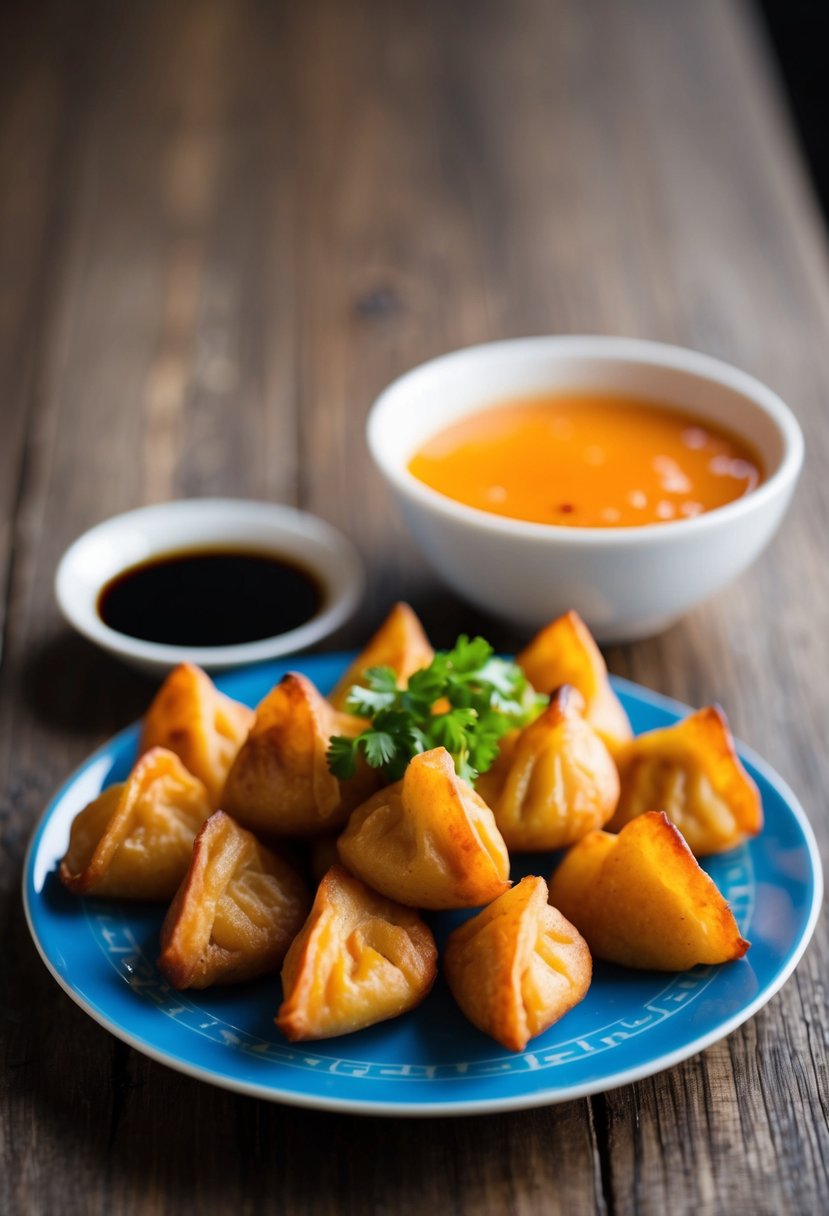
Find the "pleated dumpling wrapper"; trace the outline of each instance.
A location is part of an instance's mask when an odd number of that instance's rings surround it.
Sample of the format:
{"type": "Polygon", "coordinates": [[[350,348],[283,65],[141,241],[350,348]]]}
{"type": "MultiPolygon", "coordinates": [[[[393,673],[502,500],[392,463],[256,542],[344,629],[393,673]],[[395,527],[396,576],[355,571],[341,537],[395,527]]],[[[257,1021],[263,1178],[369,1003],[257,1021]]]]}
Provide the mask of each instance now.
{"type": "Polygon", "coordinates": [[[243,981],[276,969],[305,921],[311,901],[306,885],[291,867],[220,810],[206,821],[195,840],[190,867],[170,907],[162,927],[159,967],[174,989],[202,989],[213,985],[243,981]]]}
{"type": "Polygon", "coordinates": [[[718,707],[706,707],[673,726],[648,732],[637,737],[618,757],[621,785],[618,808],[610,824],[610,830],[618,831],[641,813],[656,809],[664,811],[681,832],[692,851],[698,856],[714,854],[730,849],[761,830],[763,817],[759,790],[739,761],[725,715],[718,707]]]}
{"type": "Polygon", "coordinates": [[[586,625],[575,611],[570,611],[541,630],[523,651],[516,657],[516,661],[533,687],[542,693],[550,693],[561,685],[569,684],[578,689],[586,703],[586,717],[601,737],[613,755],[633,737],[628,717],[610,684],[606,666],[600,651],[586,625]]]}
{"type": "Polygon", "coordinates": [[[228,772],[254,721],[254,712],[246,706],[219,692],[207,674],[193,664],[183,663],[174,668],[164,681],[144,718],[140,746],[141,754],[158,745],[176,753],[188,770],[201,780],[207,789],[213,807],[217,807],[228,772]]]}
{"type": "Polygon", "coordinates": [[[60,867],[60,879],[72,892],[138,900],[168,900],[173,897],[189,866],[195,836],[210,813],[210,803],[204,784],[189,772],[173,752],[156,747],[140,758],[125,782],[109,786],[73,820],[69,845],[60,867]]]}
{"type": "Polygon", "coordinates": [[[457,776],[451,756],[443,747],[419,754],[409,762],[402,780],[381,790],[355,811],[337,845],[343,864],[374,889],[409,906],[436,910],[476,906],[490,902],[509,888],[509,855],[490,808],[468,783],[457,776]]]}
{"type": "Polygon", "coordinates": [[[337,684],[329,699],[336,709],[344,709],[349,689],[355,685],[362,685],[365,671],[371,668],[388,667],[393,668],[400,686],[405,686],[414,672],[429,665],[434,656],[434,651],[417,616],[408,604],[401,602],[395,605],[383,623],[337,684]]]}
{"type": "Polygon", "coordinates": [[[432,933],[415,911],[376,894],[338,865],[332,867],[321,881],[309,918],[289,950],[281,973],[285,999],[274,1022],[290,1041],[326,1038],[349,1033],[397,1016],[417,1006],[429,992],[436,975],[437,953],[432,933]]]}
{"type": "Polygon", "coordinates": [[[311,836],[340,829],[353,809],[373,793],[382,778],[362,763],[354,777],[343,783],[329,771],[326,755],[331,735],[356,736],[366,725],[362,719],[334,710],[305,676],[289,672],[257,707],[255,722],[230,771],[220,805],[243,826],[270,837],[311,836]]]}
{"type": "Polygon", "coordinates": [[[567,685],[557,690],[544,713],[522,730],[504,737],[499,755],[490,770],[477,779],[476,789],[492,809],[501,834],[509,850],[524,851],[557,849],[573,843],[590,831],[604,826],[615,811],[619,793],[619,779],[614,761],[599,735],[582,715],[584,700],[576,690],[567,685]]]}
{"type": "Polygon", "coordinates": [[[732,912],[711,878],[702,870],[676,827],[660,812],[648,812],[633,820],[617,836],[601,831],[592,832],[569,851],[553,875],[550,885],[550,901],[579,928],[595,957],[633,968],[681,972],[698,964],[718,964],[742,958],[750,944],[742,938],[732,912]]]}
{"type": "Polygon", "coordinates": [[[550,1027],[585,997],[592,979],[592,960],[587,944],[571,923],[554,907],[549,905],[547,886],[542,877],[527,877],[449,935],[443,957],[444,974],[456,1001],[470,1022],[512,1051],[523,1051],[529,1041],[550,1027]]]}

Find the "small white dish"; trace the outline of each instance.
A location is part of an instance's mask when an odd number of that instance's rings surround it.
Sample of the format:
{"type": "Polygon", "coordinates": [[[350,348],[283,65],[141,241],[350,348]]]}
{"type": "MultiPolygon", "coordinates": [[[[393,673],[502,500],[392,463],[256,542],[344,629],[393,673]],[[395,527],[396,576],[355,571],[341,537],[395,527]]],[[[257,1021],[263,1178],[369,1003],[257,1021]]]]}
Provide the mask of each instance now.
{"type": "Polygon", "coordinates": [[[247,665],[302,650],[331,633],[348,619],[359,604],[365,580],[357,551],[343,535],[318,517],[286,506],[236,499],[192,499],[147,506],[106,520],[79,537],[65,553],[56,571],[55,594],[64,617],[84,636],[132,666],[149,673],[163,674],[179,662],[190,662],[212,671],[247,665]],[[100,592],[110,580],[126,570],[164,554],[215,547],[236,547],[291,558],[318,578],[323,589],[322,603],[316,614],[298,628],[267,638],[235,645],[190,647],[145,641],[114,630],[102,621],[98,608],[100,592]]]}
{"type": "Polygon", "coordinates": [[[776,531],[793,493],[803,460],[803,437],[794,415],[775,393],[753,377],[725,363],[693,351],[649,341],[595,336],[514,339],[460,350],[417,367],[390,385],[373,404],[367,427],[368,446],[416,542],[447,583],[473,603],[530,631],[575,607],[600,641],[630,640],[654,634],[726,585],[752,563],[776,531]],[[671,406],[720,423],[749,440],[762,457],[766,479],[746,496],[693,518],[629,528],[572,528],[513,520],[461,504],[427,486],[408,471],[409,460],[428,438],[462,417],[510,399],[564,391],[608,392],[671,406]]]}

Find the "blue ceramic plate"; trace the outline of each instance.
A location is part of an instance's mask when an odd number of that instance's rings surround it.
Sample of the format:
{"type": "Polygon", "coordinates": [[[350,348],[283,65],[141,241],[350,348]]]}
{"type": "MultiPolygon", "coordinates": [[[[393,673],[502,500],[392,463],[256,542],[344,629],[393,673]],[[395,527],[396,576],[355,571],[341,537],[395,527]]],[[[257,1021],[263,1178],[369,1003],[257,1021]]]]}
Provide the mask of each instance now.
{"type": "MultiPolygon", "coordinates": [[[[766,823],[762,836],[748,844],[705,864],[731,905],[742,933],[753,943],[745,959],[719,967],[701,966],[682,974],[636,972],[598,963],[587,999],[521,1053],[509,1053],[466,1022],[440,978],[424,1004],[411,1014],[350,1036],[304,1045],[288,1045],[272,1023],[282,995],[276,975],[238,987],[180,994],[168,988],[155,966],[163,910],[71,896],[55,876],[74,815],[106,785],[124,778],[134,761],[139,727],[134,724],[93,754],[56,795],[35,833],[26,862],[24,898],[31,934],[48,968],[73,999],[108,1030],[147,1055],[178,1070],[229,1089],[287,1103],[355,1112],[416,1115],[479,1113],[549,1104],[616,1087],[665,1069],[722,1038],[759,1010],[792,973],[815,927],[823,890],[820,863],[811,827],[793,794],[770,768],[744,748],[740,753],[762,792],[766,823]]],[[[221,678],[221,689],[253,706],[289,667],[304,671],[323,691],[331,687],[346,665],[348,655],[322,655],[263,665],[221,678]]],[[[637,732],[673,723],[687,711],[685,707],[626,681],[613,681],[637,732]]],[[[512,876],[533,872],[549,877],[552,856],[518,857],[512,876]]],[[[439,941],[460,913],[431,917],[439,941]]]]}

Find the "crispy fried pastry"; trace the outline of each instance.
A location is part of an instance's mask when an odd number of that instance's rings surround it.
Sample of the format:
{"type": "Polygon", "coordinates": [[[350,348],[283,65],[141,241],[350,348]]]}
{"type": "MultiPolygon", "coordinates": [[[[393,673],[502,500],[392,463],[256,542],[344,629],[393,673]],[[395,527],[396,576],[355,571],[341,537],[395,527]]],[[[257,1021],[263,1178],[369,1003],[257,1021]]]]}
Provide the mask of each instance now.
{"type": "Polygon", "coordinates": [[[587,832],[604,826],[615,810],[619,792],[618,773],[610,753],[596,731],[582,715],[584,700],[576,690],[567,685],[557,690],[545,711],[527,727],[506,737],[493,767],[476,781],[476,789],[492,809],[499,829],[510,851],[557,849],[581,839],[587,832]]]}
{"type": "Polygon", "coordinates": [[[434,652],[418,618],[409,605],[401,602],[395,605],[381,626],[338,683],[329,699],[336,709],[343,710],[350,686],[363,684],[363,674],[368,668],[389,666],[395,671],[400,685],[405,685],[412,674],[421,668],[428,666],[434,656],[434,652]]]}
{"type": "Polygon", "coordinates": [[[750,945],[741,936],[729,906],[710,877],[700,867],[677,828],[661,813],[649,812],[634,819],[616,836],[600,831],[592,832],[569,851],[550,880],[550,900],[582,932],[594,956],[629,967],[670,971],[683,971],[697,964],[721,963],[741,958],[750,945]]]}
{"type": "Polygon", "coordinates": [[[189,866],[194,838],[211,810],[205,786],[185,768],[175,753],[155,747],[139,759],[126,781],[109,787],[75,817],[71,829],[69,846],[60,866],[60,877],[65,886],[77,894],[91,894],[138,900],[168,900],[173,897],[189,866]]]}
{"type": "Polygon", "coordinates": [[[613,755],[633,737],[628,717],[610,685],[605,662],[588,628],[575,611],[570,611],[544,628],[515,659],[535,689],[548,694],[563,684],[573,685],[585,699],[587,719],[599,734],[613,755]]]}
{"type": "Polygon", "coordinates": [[[160,969],[173,987],[198,989],[250,979],[278,967],[306,918],[311,895],[294,869],[219,810],[206,821],[195,840],[190,867],[165,918],[161,936],[160,969]]]}
{"type": "Polygon", "coordinates": [[[662,810],[679,829],[695,855],[704,856],[727,850],[759,832],[762,826],[762,804],[758,789],[739,761],[724,712],[717,707],[707,707],[695,713],[676,725],[639,735],[618,757],[621,782],[621,791],[618,808],[610,824],[610,830],[617,831],[644,811],[662,810]]]}
{"type": "Polygon", "coordinates": [[[584,998],[591,982],[592,961],[586,942],[564,916],[547,902],[547,885],[541,877],[527,877],[457,929],[448,938],[443,959],[444,971],[448,984],[461,1009],[473,1024],[512,1051],[523,1051],[528,1041],[556,1022],[584,998]]]}
{"type": "Polygon", "coordinates": [[[164,681],[145,716],[140,745],[141,754],[158,745],[176,753],[188,770],[201,780],[207,789],[213,807],[217,806],[229,770],[253,723],[254,711],[219,692],[205,672],[193,665],[185,663],[175,667],[164,681]]]}
{"type": "Polygon", "coordinates": [[[351,811],[374,791],[382,778],[362,763],[354,777],[342,783],[329,770],[325,754],[332,734],[353,737],[365,727],[364,720],[334,710],[305,676],[289,672],[259,705],[253,726],[228,775],[220,805],[242,825],[267,836],[310,836],[337,830],[346,820],[351,811]]]}
{"type": "Polygon", "coordinates": [[[419,1004],[430,990],[436,975],[437,952],[431,932],[415,911],[379,896],[338,865],[331,868],[320,885],[309,918],[289,950],[281,973],[285,998],[274,1021],[289,1041],[326,1038],[352,1032],[404,1013],[419,1004]]]}
{"type": "Polygon", "coordinates": [[[469,784],[457,777],[450,754],[443,748],[432,749],[412,758],[401,781],[378,792],[355,811],[337,845],[343,863],[373,888],[410,906],[433,909],[468,907],[490,902],[508,888],[509,857],[491,810],[469,784]]]}

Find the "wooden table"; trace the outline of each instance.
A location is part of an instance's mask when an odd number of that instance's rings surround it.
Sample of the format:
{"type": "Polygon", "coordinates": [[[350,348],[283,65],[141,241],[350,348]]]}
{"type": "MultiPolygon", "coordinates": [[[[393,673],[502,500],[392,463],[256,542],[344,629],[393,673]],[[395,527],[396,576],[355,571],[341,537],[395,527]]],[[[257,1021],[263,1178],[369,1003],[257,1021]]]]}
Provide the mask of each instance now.
{"type": "Polygon", "coordinates": [[[0,601],[4,607],[0,693],[2,1068],[0,1072],[0,1211],[139,1213],[222,1210],[297,1213],[816,1213],[829,1210],[826,978],[829,940],[825,921],[795,976],[763,1012],[727,1039],[669,1073],[601,1097],[505,1116],[417,1122],[324,1115],[237,1097],[159,1067],[109,1036],[62,995],[36,956],[20,908],[20,867],[28,835],[54,786],[97,744],[141,712],[153,688],[69,633],[53,605],[52,580],[60,553],[81,530],[114,512],[172,497],[223,493],[298,503],[341,525],[361,547],[371,578],[363,613],[334,643],[354,645],[397,596],[411,599],[439,645],[451,641],[461,621],[509,648],[519,641],[461,607],[430,575],[395,519],[363,445],[363,420],[374,395],[396,374],[429,356],[479,340],[541,332],[612,332],[676,341],[729,359],[768,381],[795,409],[807,434],[808,465],[793,509],[772,549],[733,587],[660,638],[609,652],[612,669],[697,705],[720,699],[735,727],[792,782],[827,845],[829,538],[829,288],[825,241],[753,8],[731,0],[469,0],[135,3],[81,0],[5,10],[0,73],[0,382],[2,386],[0,601]]]}

